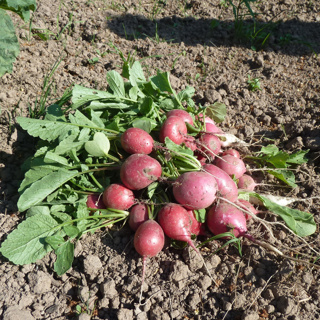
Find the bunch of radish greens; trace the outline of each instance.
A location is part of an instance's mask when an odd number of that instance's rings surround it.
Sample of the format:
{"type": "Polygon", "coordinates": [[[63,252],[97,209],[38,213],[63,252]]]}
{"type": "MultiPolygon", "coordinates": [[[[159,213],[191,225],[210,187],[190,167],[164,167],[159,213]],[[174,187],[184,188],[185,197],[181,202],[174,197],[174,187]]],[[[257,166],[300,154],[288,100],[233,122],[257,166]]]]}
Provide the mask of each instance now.
{"type": "MultiPolygon", "coordinates": [[[[259,200],[260,205],[278,215],[297,236],[304,237],[315,232],[316,226],[311,214],[280,205],[254,191],[255,183],[247,172],[247,167],[236,147],[241,141],[223,131],[216,125],[224,120],[227,108],[220,103],[205,107],[194,103],[192,99],[195,91],[191,86],[177,93],[170,84],[168,72],[161,72],[147,80],[139,62],[124,63],[121,76],[117,71],[107,72],[108,91],[100,91],[76,85],[55,104],[49,106],[43,119],[17,118],[19,125],[38,141],[34,155],[24,163],[25,177],[19,188],[18,208],[20,212],[26,211],[26,217],[1,245],[1,254],[16,264],[28,264],[37,261],[53,250],[57,256],[53,267],[60,276],[72,266],[75,242],[85,233],[128,221],[131,228],[135,231],[134,246],[144,260],[155,255],[163,248],[165,235],[175,241],[189,244],[199,253],[193,241],[197,235],[235,240],[244,237],[256,241],[247,231],[246,222],[258,212],[251,200],[259,200]],[[230,139],[237,142],[230,148],[230,139]]],[[[269,145],[250,158],[250,163],[264,168],[268,165],[268,172],[293,188],[295,184],[290,166],[306,162],[305,151],[289,154],[269,145]]]]}

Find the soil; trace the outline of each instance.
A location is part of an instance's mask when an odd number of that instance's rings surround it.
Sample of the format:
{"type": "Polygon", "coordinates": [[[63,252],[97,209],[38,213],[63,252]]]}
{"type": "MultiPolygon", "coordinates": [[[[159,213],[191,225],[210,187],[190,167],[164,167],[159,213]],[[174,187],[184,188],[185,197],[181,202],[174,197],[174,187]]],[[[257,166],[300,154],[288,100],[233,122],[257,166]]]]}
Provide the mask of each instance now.
{"type": "MultiPolygon", "coordinates": [[[[41,95],[46,77],[54,67],[53,82],[46,106],[56,100],[74,83],[98,89],[106,89],[105,72],[114,69],[121,72],[122,61],[112,44],[122,51],[126,57],[130,54],[142,62],[145,72],[151,76],[158,70],[171,71],[172,86],[179,91],[189,85],[196,88],[196,102],[205,105],[222,101],[227,107],[227,118],[221,125],[223,129],[248,142],[259,144],[274,143],[287,152],[309,149],[308,163],[299,167],[296,173],[298,187],[294,189],[258,187],[261,191],[305,199],[292,206],[312,213],[319,225],[320,199],[308,199],[320,196],[320,46],[320,3],[316,1],[276,0],[264,1],[253,7],[258,15],[259,28],[273,28],[264,46],[259,48],[259,33],[246,40],[239,38],[240,29],[235,27],[231,5],[225,7],[222,1],[95,1],[44,1],[39,1],[30,25],[12,15],[21,49],[12,74],[6,74],[0,80],[1,125],[0,130],[0,189],[0,233],[1,241],[23,220],[24,214],[17,211],[18,187],[23,177],[20,166],[33,151],[34,141],[14,122],[18,115],[27,116],[41,95]],[[261,90],[249,90],[248,76],[260,79],[261,90]]],[[[0,257],[0,318],[5,320],[22,319],[140,319],[218,319],[265,320],[286,319],[291,320],[320,319],[320,272],[316,267],[282,257],[243,240],[242,258],[234,246],[229,246],[214,255],[210,255],[222,242],[212,242],[201,250],[215,283],[209,276],[201,261],[190,248],[178,250],[168,246],[156,257],[149,260],[143,292],[143,304],[139,306],[142,262],[132,245],[133,234],[127,227],[117,230],[101,231],[87,235],[77,242],[73,267],[65,275],[58,277],[53,271],[54,255],[50,254],[36,264],[17,266],[0,257]]],[[[255,236],[273,243],[289,256],[303,258],[302,254],[312,254],[311,249],[320,250],[319,227],[315,234],[302,241],[280,226],[274,227],[275,240],[259,223],[251,222],[248,227],[255,236]]],[[[244,22],[244,27],[252,26],[252,20],[244,22]]],[[[272,183],[271,177],[265,176],[264,181],[272,183]]],[[[258,180],[261,175],[253,173],[258,180]]]]}

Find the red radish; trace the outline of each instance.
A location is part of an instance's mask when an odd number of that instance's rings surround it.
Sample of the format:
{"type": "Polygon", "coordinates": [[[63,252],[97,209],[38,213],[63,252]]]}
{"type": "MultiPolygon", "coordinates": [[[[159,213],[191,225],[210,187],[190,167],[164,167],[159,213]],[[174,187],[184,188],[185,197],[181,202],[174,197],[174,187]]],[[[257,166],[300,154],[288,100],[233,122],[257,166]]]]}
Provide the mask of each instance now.
{"type": "Polygon", "coordinates": [[[142,292],[142,287],[144,282],[146,266],[147,258],[152,257],[158,254],[162,249],[164,245],[165,237],[163,230],[157,222],[153,220],[147,220],[139,226],[135,233],[134,240],[134,246],[136,251],[142,256],[143,260],[142,280],[141,285],[141,291],[140,295],[139,304],[141,302],[142,292]]]}
{"type": "Polygon", "coordinates": [[[154,143],[153,139],[150,134],[143,130],[139,128],[128,128],[121,136],[121,137],[120,141],[122,146],[125,151],[131,154],[137,154],[135,153],[145,154],[149,154],[152,152],[154,143]]]}
{"type": "Polygon", "coordinates": [[[187,210],[187,214],[188,213],[191,220],[191,230],[190,228],[191,234],[198,236],[200,234],[201,230],[202,223],[197,220],[196,218],[193,210],[187,210]]]}
{"type": "Polygon", "coordinates": [[[257,185],[252,177],[246,174],[243,174],[238,180],[238,188],[241,189],[247,190],[252,192],[257,185]]]}
{"type": "Polygon", "coordinates": [[[211,133],[218,133],[216,134],[220,133],[220,134],[224,132],[214,124],[206,122],[205,123],[205,131],[211,133]]]}
{"type": "Polygon", "coordinates": [[[246,172],[246,168],[244,162],[240,159],[228,154],[226,155],[215,159],[215,165],[217,166],[226,172],[231,176],[233,176],[237,179],[238,179],[246,172]]]}
{"type": "Polygon", "coordinates": [[[183,119],[179,117],[175,116],[170,116],[170,117],[166,119],[162,126],[160,130],[159,137],[160,142],[164,142],[166,137],[170,139],[175,143],[179,145],[185,141],[185,137],[187,134],[187,128],[185,123],[183,119]]]}
{"type": "Polygon", "coordinates": [[[221,144],[220,139],[216,136],[212,134],[204,134],[199,138],[199,142],[201,146],[201,148],[200,149],[206,154],[213,159],[214,159],[217,154],[219,154],[221,148],[221,144]]]}
{"type": "Polygon", "coordinates": [[[187,242],[198,254],[199,252],[197,248],[196,248],[191,239],[192,220],[186,209],[180,205],[175,203],[170,203],[162,207],[158,213],[158,221],[164,232],[168,237],[175,240],[187,242]]]}
{"type": "Polygon", "coordinates": [[[216,166],[212,164],[206,164],[203,166],[203,170],[208,173],[213,175],[213,176],[216,180],[218,188],[218,191],[221,197],[225,198],[228,200],[233,202],[237,200],[238,196],[238,191],[237,186],[236,184],[228,174],[223,170],[216,166]]]}
{"type": "Polygon", "coordinates": [[[130,209],[129,218],[129,224],[130,228],[134,231],[136,231],[141,224],[149,219],[148,210],[148,206],[145,204],[136,204],[130,209]]]}
{"type": "Polygon", "coordinates": [[[164,232],[160,225],[156,221],[152,220],[147,220],[140,225],[135,233],[134,240],[134,246],[137,252],[144,258],[152,257],[158,254],[162,249],[164,245],[164,232]]]}
{"type": "MultiPolygon", "coordinates": [[[[239,199],[236,201],[236,205],[237,204],[245,210],[247,210],[251,212],[252,214],[257,215],[258,213],[258,212],[253,205],[249,202],[243,199],[239,199]]],[[[251,219],[252,219],[252,217],[249,213],[245,212],[243,212],[247,221],[251,219]]]]}
{"type": "Polygon", "coordinates": [[[138,190],[142,189],[146,187],[161,176],[162,170],[160,163],[155,159],[147,155],[143,154],[133,154],[128,157],[124,162],[121,167],[120,172],[120,177],[123,184],[128,188],[132,190],[138,190]]]}
{"type": "Polygon", "coordinates": [[[176,116],[182,118],[183,120],[191,125],[193,125],[193,119],[190,114],[186,111],[182,109],[175,109],[168,111],[166,115],[168,119],[171,116],[176,116]]]}
{"type": "Polygon", "coordinates": [[[172,239],[185,242],[191,246],[202,260],[207,271],[213,282],[215,282],[211,275],[201,254],[194,244],[191,239],[192,231],[192,219],[186,209],[180,205],[175,203],[170,203],[163,206],[160,210],[158,214],[158,220],[165,234],[172,239]]]}
{"type": "Polygon", "coordinates": [[[134,194],[131,190],[120,184],[115,183],[108,186],[105,190],[103,194],[103,201],[106,207],[121,210],[127,210],[135,203],[135,199],[134,194]]]}
{"type": "Polygon", "coordinates": [[[103,202],[103,198],[101,194],[89,194],[87,198],[87,202],[86,203],[88,208],[97,209],[106,209],[106,207],[104,203],[103,202]]]}
{"type": "Polygon", "coordinates": [[[231,232],[237,237],[246,235],[247,231],[246,223],[246,219],[243,213],[233,205],[226,202],[220,201],[219,203],[211,207],[207,214],[207,225],[210,231],[215,235],[227,232],[231,232]]]}
{"type": "Polygon", "coordinates": [[[203,209],[209,207],[213,203],[216,198],[217,184],[216,180],[211,174],[204,172],[187,172],[180,175],[173,184],[173,194],[177,202],[181,204],[186,208],[192,210],[196,210],[203,209]]]}
{"type": "Polygon", "coordinates": [[[222,156],[226,155],[228,154],[240,159],[240,153],[235,149],[228,149],[222,152],[222,156]]]}

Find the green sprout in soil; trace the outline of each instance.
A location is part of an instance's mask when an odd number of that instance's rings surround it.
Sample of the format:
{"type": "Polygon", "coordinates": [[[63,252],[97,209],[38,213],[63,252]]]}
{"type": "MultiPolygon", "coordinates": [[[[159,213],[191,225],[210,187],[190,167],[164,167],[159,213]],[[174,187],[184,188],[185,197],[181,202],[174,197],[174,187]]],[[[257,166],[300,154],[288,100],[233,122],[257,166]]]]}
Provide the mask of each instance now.
{"type": "Polygon", "coordinates": [[[260,79],[258,78],[253,78],[252,80],[250,75],[248,75],[248,79],[247,84],[248,82],[248,88],[250,91],[254,91],[261,90],[260,81],[260,79]]]}

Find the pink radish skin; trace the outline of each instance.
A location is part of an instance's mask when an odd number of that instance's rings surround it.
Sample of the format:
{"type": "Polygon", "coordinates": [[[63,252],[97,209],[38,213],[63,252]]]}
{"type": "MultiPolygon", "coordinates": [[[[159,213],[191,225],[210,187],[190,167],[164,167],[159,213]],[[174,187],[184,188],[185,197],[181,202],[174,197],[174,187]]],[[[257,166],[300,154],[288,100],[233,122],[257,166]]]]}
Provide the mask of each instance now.
{"type": "Polygon", "coordinates": [[[170,116],[170,117],[166,119],[162,126],[160,130],[159,137],[160,142],[164,142],[166,137],[167,137],[175,143],[179,145],[183,143],[185,141],[185,137],[187,134],[187,128],[185,123],[183,119],[179,117],[175,116],[170,116]]]}
{"type": "Polygon", "coordinates": [[[181,118],[185,122],[190,123],[188,124],[192,125],[194,124],[193,119],[190,114],[186,111],[182,109],[175,109],[168,111],[166,115],[168,119],[171,116],[176,116],[181,118]]]}
{"type": "Polygon", "coordinates": [[[106,207],[104,203],[103,204],[103,199],[102,195],[98,194],[91,194],[89,195],[88,196],[87,201],[86,203],[88,208],[97,209],[106,209],[106,207]]]}
{"type": "MultiPolygon", "coordinates": [[[[243,199],[238,199],[235,203],[240,207],[241,207],[246,210],[250,211],[252,214],[257,215],[258,213],[258,212],[253,205],[249,202],[243,199]]],[[[244,215],[247,221],[253,218],[252,217],[249,213],[243,212],[244,215]]]]}
{"type": "Polygon", "coordinates": [[[207,134],[207,133],[200,136],[199,142],[202,147],[201,146],[201,150],[213,159],[214,159],[217,154],[219,154],[221,148],[221,144],[220,139],[216,136],[212,134],[207,134]]]}
{"type": "Polygon", "coordinates": [[[202,223],[197,220],[196,218],[193,210],[187,210],[187,214],[188,213],[191,220],[191,230],[190,228],[191,234],[198,236],[200,234],[201,230],[202,223]]]}
{"type": "Polygon", "coordinates": [[[206,164],[203,166],[203,170],[208,173],[214,175],[212,176],[216,179],[218,190],[218,191],[221,197],[225,198],[230,201],[234,202],[237,200],[238,196],[238,189],[236,184],[228,174],[223,170],[216,166],[212,164],[206,164]]]}
{"type": "Polygon", "coordinates": [[[237,237],[246,235],[247,231],[246,223],[246,219],[243,213],[233,205],[226,202],[221,201],[220,203],[211,207],[207,214],[207,225],[210,231],[215,235],[227,232],[231,232],[237,237]]]}
{"type": "Polygon", "coordinates": [[[226,155],[219,158],[216,158],[214,164],[226,172],[228,175],[233,176],[237,179],[238,179],[246,172],[246,168],[244,163],[242,160],[231,155],[226,155]]]}
{"type": "Polygon", "coordinates": [[[191,239],[191,229],[192,221],[186,209],[180,205],[175,203],[171,203],[164,205],[160,210],[158,214],[158,221],[164,232],[168,237],[175,240],[187,242],[199,255],[198,249],[194,245],[191,239]]]}
{"type": "Polygon", "coordinates": [[[145,275],[147,259],[156,255],[163,249],[165,240],[165,236],[162,228],[156,221],[152,220],[147,220],[139,226],[135,233],[134,240],[134,246],[136,251],[142,256],[143,262],[141,288],[139,303],[139,305],[141,301],[142,291],[145,275]]]}
{"type": "Polygon", "coordinates": [[[211,133],[215,133],[220,134],[224,132],[214,124],[206,122],[205,123],[205,128],[206,132],[211,133]]]}
{"type": "Polygon", "coordinates": [[[130,209],[129,218],[129,224],[130,228],[134,231],[136,231],[141,224],[146,221],[149,220],[148,212],[148,208],[146,204],[136,204],[130,209]]]}
{"type": "Polygon", "coordinates": [[[135,199],[134,194],[131,190],[120,184],[110,184],[105,190],[103,194],[103,201],[106,207],[121,210],[127,210],[135,203],[135,199]]]}
{"type": "Polygon", "coordinates": [[[231,155],[235,157],[240,159],[240,153],[235,149],[228,149],[222,152],[222,156],[227,155],[231,155]]]}
{"type": "Polygon", "coordinates": [[[216,198],[217,184],[216,179],[210,174],[203,172],[187,172],[180,175],[173,184],[173,194],[177,202],[184,206],[186,208],[190,210],[196,210],[203,209],[209,207],[213,203],[216,198]]]}
{"type": "Polygon", "coordinates": [[[246,174],[243,174],[238,180],[238,188],[241,189],[249,191],[253,191],[257,185],[252,177],[246,174]]]}
{"type": "Polygon", "coordinates": [[[160,225],[156,221],[152,220],[147,220],[140,225],[135,233],[134,240],[134,246],[137,252],[144,258],[152,257],[156,255],[163,249],[165,236],[164,237],[164,232],[160,225]]]}
{"type": "Polygon", "coordinates": [[[161,176],[162,170],[160,163],[155,159],[147,155],[143,154],[133,154],[128,157],[124,162],[121,167],[120,172],[120,177],[123,184],[128,188],[132,190],[138,190],[142,189],[146,187],[161,176]]]}
{"type": "Polygon", "coordinates": [[[128,128],[121,136],[121,137],[120,141],[122,146],[125,151],[131,154],[137,154],[135,153],[144,154],[149,154],[153,151],[154,141],[150,134],[143,130],[139,128],[128,128]]]}

